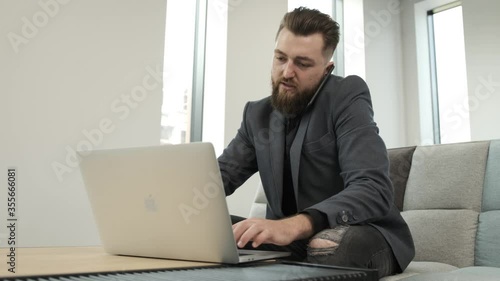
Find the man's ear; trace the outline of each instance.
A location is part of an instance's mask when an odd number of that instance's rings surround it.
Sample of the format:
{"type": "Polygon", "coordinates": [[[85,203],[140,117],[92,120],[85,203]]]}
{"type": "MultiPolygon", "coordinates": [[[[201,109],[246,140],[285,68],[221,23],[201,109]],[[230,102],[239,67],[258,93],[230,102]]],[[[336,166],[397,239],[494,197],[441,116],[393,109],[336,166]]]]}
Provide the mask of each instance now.
{"type": "Polygon", "coordinates": [[[324,76],[325,74],[325,76],[330,74],[333,70],[335,66],[333,61],[330,61],[327,65],[326,70],[324,76]]]}

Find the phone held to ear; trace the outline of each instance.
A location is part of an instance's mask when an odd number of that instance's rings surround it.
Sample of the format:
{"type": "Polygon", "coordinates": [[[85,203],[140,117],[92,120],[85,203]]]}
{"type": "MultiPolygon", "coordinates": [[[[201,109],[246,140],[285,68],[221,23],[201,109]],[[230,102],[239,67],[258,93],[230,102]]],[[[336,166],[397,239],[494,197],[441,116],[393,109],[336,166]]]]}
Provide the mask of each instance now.
{"type": "Polygon", "coordinates": [[[321,81],[316,91],[306,107],[306,109],[312,104],[318,94],[322,89],[327,80],[329,79],[331,75],[330,75],[334,69],[334,65],[330,65],[332,66],[328,68],[327,71],[321,81]]]}

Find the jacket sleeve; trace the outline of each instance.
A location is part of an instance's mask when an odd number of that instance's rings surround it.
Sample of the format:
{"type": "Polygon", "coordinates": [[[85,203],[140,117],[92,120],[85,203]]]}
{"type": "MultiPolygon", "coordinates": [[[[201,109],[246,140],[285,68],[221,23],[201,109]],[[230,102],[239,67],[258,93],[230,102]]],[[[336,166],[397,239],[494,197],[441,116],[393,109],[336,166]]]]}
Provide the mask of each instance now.
{"type": "Polygon", "coordinates": [[[364,224],[379,220],[388,214],[393,204],[393,195],[392,184],[389,177],[389,162],[385,145],[379,134],[378,128],[373,119],[373,112],[370,94],[365,82],[361,78],[354,76],[346,77],[335,94],[334,102],[335,106],[332,116],[336,139],[340,175],[344,183],[344,190],[310,207],[323,213],[327,216],[330,228],[340,224],[364,224]]]}
{"type": "Polygon", "coordinates": [[[258,170],[254,146],[252,140],[247,123],[248,114],[251,103],[247,103],[244,110],[242,123],[236,135],[223,152],[218,158],[218,162],[223,182],[226,195],[227,196],[231,194],[258,170]]]}

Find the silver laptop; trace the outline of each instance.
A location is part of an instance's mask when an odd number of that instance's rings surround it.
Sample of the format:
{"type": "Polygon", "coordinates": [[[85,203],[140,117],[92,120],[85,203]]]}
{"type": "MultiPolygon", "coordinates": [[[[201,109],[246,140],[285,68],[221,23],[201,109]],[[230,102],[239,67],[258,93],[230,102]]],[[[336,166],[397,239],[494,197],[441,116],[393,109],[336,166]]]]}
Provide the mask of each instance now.
{"type": "Polygon", "coordinates": [[[212,143],[192,143],[188,144],[136,148],[105,150],[97,150],[90,153],[79,152],[81,159],[80,168],[90,201],[103,247],[109,253],[113,254],[233,264],[289,256],[287,252],[252,251],[238,249],[235,242],[219,169],[212,143]]]}

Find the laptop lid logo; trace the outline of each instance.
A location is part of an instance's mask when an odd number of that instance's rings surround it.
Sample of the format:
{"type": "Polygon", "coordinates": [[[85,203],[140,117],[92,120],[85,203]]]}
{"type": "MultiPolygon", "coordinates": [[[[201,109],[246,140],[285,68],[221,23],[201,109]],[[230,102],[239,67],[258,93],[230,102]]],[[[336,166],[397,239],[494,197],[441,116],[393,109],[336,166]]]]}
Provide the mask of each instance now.
{"type": "Polygon", "coordinates": [[[147,211],[152,212],[157,212],[157,206],[155,201],[151,194],[146,198],[144,200],[144,205],[147,211]]]}

